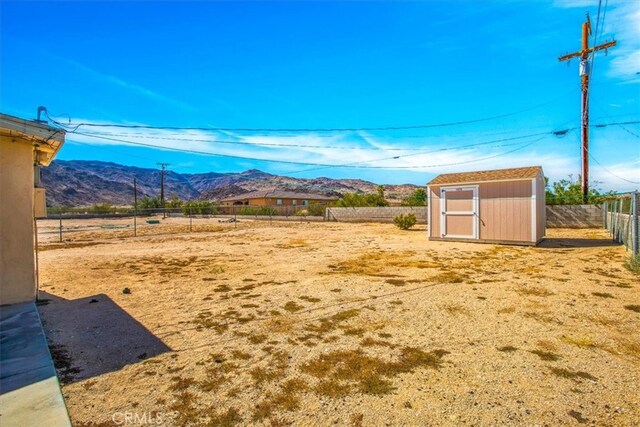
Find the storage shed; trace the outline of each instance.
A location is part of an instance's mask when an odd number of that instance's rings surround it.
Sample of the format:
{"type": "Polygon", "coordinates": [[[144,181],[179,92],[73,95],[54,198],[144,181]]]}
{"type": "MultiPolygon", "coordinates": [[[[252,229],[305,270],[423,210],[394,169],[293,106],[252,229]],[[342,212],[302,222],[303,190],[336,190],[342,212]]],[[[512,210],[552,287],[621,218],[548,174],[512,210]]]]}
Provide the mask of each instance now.
{"type": "Polygon", "coordinates": [[[430,240],[468,241],[524,245],[537,245],[545,236],[545,185],[543,172],[540,166],[444,174],[439,175],[428,183],[428,216],[429,220],[428,235],[430,240]]]}

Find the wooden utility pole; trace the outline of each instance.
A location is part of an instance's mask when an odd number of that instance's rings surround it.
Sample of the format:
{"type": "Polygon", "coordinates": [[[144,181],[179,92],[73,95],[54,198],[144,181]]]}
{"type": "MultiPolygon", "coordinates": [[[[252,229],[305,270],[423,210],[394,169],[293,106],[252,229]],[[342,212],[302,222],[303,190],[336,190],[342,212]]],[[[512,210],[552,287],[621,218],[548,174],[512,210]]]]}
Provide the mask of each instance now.
{"type": "Polygon", "coordinates": [[[161,201],[161,205],[163,212],[163,218],[166,218],[165,203],[165,195],[164,188],[165,176],[165,172],[166,166],[170,165],[167,163],[156,163],[161,166],[161,196],[160,194],[161,201]]]}
{"type": "Polygon", "coordinates": [[[587,203],[589,190],[588,186],[589,162],[588,164],[589,120],[589,76],[590,72],[589,67],[589,56],[597,51],[604,50],[615,46],[617,42],[613,40],[593,47],[589,47],[589,37],[591,34],[591,25],[589,15],[587,12],[585,21],[582,25],[582,50],[559,57],[558,60],[562,62],[576,57],[580,57],[580,69],[582,98],[581,107],[581,129],[582,151],[582,175],[581,173],[582,185],[583,203],[587,203]]]}

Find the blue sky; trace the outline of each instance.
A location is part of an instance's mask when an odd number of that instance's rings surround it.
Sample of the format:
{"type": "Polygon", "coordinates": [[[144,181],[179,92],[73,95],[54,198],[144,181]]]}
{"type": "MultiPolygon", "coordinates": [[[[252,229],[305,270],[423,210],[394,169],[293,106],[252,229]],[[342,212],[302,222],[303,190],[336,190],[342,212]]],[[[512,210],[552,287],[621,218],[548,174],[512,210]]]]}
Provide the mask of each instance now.
{"type": "MultiPolygon", "coordinates": [[[[577,129],[560,138],[547,132],[580,126],[578,61],[559,63],[556,57],[580,48],[580,27],[588,10],[595,30],[598,1],[572,0],[561,1],[337,2],[160,2],[96,1],[19,2],[1,1],[1,110],[5,113],[33,119],[38,105],[44,105],[59,121],[186,127],[262,128],[362,128],[457,122],[516,113],[503,118],[455,126],[397,131],[279,132],[152,130],[82,127],[77,131],[94,136],[69,134],[59,159],[95,159],[153,168],[157,162],[169,162],[172,170],[186,173],[239,171],[251,168],[300,177],[322,176],[366,179],[381,183],[424,183],[438,173],[541,164],[552,180],[580,174],[580,135],[577,129]],[[122,140],[225,155],[217,157],[127,145],[122,140]],[[335,165],[321,168],[294,162],[335,165]]],[[[598,42],[615,37],[620,46],[596,56],[591,91],[592,124],[640,120],[640,1],[610,0],[598,42]]],[[[638,124],[591,129],[591,177],[604,190],[631,190],[640,186],[629,181],[640,181],[640,128],[638,124]]]]}

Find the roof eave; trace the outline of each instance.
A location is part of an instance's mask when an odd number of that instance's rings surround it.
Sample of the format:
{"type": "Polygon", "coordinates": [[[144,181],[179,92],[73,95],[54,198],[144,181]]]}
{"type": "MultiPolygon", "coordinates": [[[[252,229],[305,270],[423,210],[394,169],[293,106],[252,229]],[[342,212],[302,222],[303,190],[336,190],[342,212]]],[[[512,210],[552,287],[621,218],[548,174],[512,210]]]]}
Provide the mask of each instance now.
{"type": "Polygon", "coordinates": [[[40,122],[22,119],[4,114],[0,114],[0,127],[4,132],[5,136],[13,137],[24,140],[33,144],[38,154],[36,158],[39,165],[48,166],[58,153],[65,141],[65,131],[61,129],[57,129],[40,122]]]}

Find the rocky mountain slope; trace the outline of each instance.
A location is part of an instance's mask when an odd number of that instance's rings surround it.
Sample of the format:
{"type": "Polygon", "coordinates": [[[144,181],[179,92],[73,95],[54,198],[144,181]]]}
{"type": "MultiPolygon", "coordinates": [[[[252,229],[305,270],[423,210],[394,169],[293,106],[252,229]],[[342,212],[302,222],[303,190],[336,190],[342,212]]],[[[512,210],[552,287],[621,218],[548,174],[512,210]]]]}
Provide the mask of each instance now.
{"type": "MultiPolygon", "coordinates": [[[[42,168],[42,181],[47,190],[47,203],[51,206],[69,205],[74,206],[90,206],[94,204],[107,202],[116,205],[133,205],[133,179],[136,178],[139,198],[146,196],[151,197],[159,195],[160,181],[160,170],[141,168],[100,161],[68,161],[56,160],[47,168],[42,168]]],[[[192,200],[196,199],[217,201],[223,198],[242,194],[246,192],[261,190],[267,191],[276,189],[339,196],[347,192],[374,192],[378,184],[368,181],[353,179],[334,179],[322,177],[313,179],[303,179],[269,174],[258,170],[249,170],[239,173],[223,173],[183,174],[168,170],[165,176],[165,196],[169,198],[174,194],[182,200],[192,200]]],[[[386,197],[392,201],[404,198],[416,189],[416,185],[385,185],[386,197]]]]}

